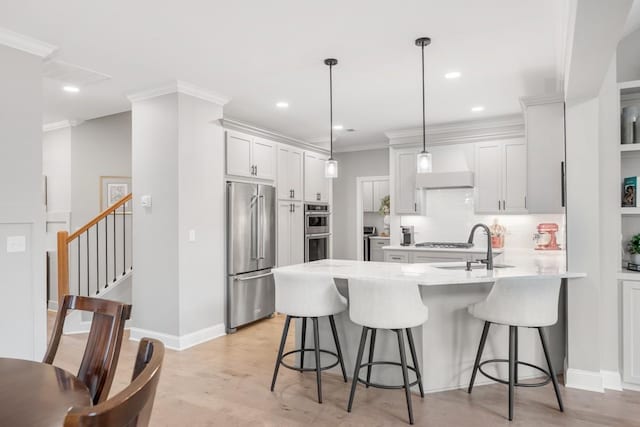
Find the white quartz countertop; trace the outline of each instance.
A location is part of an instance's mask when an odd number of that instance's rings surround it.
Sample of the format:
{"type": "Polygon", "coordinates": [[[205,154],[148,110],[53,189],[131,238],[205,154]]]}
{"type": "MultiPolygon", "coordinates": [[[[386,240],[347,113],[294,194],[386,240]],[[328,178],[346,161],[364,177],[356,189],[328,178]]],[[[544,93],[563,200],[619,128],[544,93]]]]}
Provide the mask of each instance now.
{"type": "Polygon", "coordinates": [[[578,272],[567,272],[565,266],[565,256],[563,251],[542,252],[531,250],[525,250],[515,251],[511,250],[496,264],[509,264],[513,268],[496,268],[491,271],[484,269],[474,269],[469,272],[463,269],[445,269],[437,267],[463,267],[465,263],[401,263],[371,262],[347,260],[335,260],[331,259],[277,268],[272,271],[285,271],[305,274],[324,273],[340,279],[359,278],[380,279],[404,281],[425,286],[435,286],[461,284],[492,283],[498,278],[531,277],[564,278],[584,278],[586,274],[578,272]]]}
{"type": "Polygon", "coordinates": [[[370,239],[376,239],[385,240],[389,240],[390,238],[390,236],[369,236],[370,239]]]}
{"type": "MultiPolygon", "coordinates": [[[[407,246],[395,245],[389,245],[382,248],[384,250],[404,251],[419,252],[442,252],[459,253],[463,254],[468,253],[486,253],[487,249],[486,247],[475,246],[470,248],[443,248],[421,247],[417,247],[414,245],[407,246]]],[[[499,254],[503,253],[504,249],[492,249],[493,254],[499,254]]]]}

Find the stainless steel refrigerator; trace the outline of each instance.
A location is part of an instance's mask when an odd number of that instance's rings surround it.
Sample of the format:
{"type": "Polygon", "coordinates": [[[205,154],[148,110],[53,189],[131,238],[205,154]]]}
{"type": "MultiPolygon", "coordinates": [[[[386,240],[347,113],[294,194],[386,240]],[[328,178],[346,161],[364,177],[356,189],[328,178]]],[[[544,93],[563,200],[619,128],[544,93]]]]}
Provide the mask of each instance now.
{"type": "Polygon", "coordinates": [[[237,327],[272,315],[275,311],[275,287],[271,268],[275,266],[276,248],[276,205],[275,188],[269,185],[227,182],[227,259],[228,263],[227,300],[226,308],[227,322],[226,327],[228,333],[234,333],[237,327]]]}

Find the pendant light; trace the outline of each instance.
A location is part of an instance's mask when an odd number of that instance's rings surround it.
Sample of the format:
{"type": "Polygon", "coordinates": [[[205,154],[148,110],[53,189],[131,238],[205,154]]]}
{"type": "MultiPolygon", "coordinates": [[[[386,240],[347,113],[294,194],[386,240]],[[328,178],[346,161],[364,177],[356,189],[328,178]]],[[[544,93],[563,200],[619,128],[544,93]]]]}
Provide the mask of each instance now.
{"type": "Polygon", "coordinates": [[[432,172],[432,155],[426,149],[426,109],[425,86],[425,72],[424,68],[425,64],[424,57],[424,48],[431,43],[431,39],[427,37],[423,37],[415,40],[415,45],[421,47],[422,59],[422,130],[423,148],[422,152],[417,155],[417,173],[428,173],[432,172]]]}
{"type": "Polygon", "coordinates": [[[325,163],[325,178],[338,178],[338,165],[337,161],[333,157],[333,106],[332,95],[333,91],[332,86],[332,67],[338,64],[338,60],[333,58],[329,58],[324,60],[325,65],[329,66],[330,99],[330,155],[329,159],[325,163]]]}

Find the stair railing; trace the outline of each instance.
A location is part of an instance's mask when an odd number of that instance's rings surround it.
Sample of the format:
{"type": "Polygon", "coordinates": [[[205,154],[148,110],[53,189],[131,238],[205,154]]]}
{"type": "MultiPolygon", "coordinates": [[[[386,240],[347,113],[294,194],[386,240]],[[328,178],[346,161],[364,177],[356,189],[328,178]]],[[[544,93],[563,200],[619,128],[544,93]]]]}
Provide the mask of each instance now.
{"type": "Polygon", "coordinates": [[[57,235],[58,303],[61,304],[63,297],[73,292],[70,288],[70,270],[74,272],[75,288],[76,294],[90,296],[94,290],[96,295],[127,274],[132,270],[132,248],[131,243],[132,229],[131,212],[126,212],[130,207],[132,197],[130,193],[103,211],[86,224],[71,234],[67,231],[59,231],[57,235]]]}

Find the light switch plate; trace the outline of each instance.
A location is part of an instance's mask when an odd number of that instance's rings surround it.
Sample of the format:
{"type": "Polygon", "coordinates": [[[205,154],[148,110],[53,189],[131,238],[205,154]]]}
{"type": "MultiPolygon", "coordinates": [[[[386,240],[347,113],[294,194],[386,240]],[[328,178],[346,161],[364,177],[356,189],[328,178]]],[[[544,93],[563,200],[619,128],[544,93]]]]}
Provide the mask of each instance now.
{"type": "Polygon", "coordinates": [[[141,206],[144,207],[148,208],[152,207],[152,197],[149,195],[143,195],[141,198],[141,206]]]}
{"type": "Polygon", "coordinates": [[[18,253],[26,251],[26,236],[8,236],[6,242],[6,249],[7,253],[18,253]]]}
{"type": "Polygon", "coordinates": [[[188,238],[190,242],[194,242],[196,239],[196,234],[194,229],[190,229],[192,230],[189,230],[189,236],[188,238]]]}

